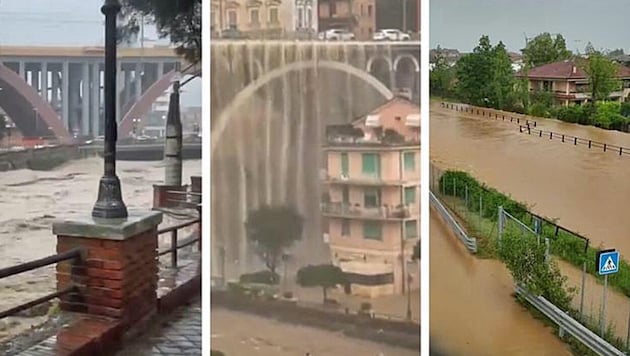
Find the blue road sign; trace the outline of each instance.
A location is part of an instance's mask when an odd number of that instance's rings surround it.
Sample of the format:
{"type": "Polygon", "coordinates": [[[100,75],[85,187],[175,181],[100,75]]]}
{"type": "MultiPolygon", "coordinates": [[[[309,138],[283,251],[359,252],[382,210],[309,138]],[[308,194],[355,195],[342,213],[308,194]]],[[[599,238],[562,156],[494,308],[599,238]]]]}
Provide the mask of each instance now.
{"type": "Polygon", "coordinates": [[[619,270],[619,251],[610,250],[608,251],[602,251],[598,256],[598,270],[600,275],[605,275],[617,273],[619,270]]]}

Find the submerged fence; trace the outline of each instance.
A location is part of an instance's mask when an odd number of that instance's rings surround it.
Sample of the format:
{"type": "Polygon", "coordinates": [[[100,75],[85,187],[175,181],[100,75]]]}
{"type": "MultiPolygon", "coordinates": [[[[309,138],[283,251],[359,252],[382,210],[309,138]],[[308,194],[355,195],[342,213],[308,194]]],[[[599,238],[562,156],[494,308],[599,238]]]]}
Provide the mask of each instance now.
{"type": "Polygon", "coordinates": [[[580,145],[586,146],[590,149],[601,149],[605,152],[611,152],[620,155],[630,155],[630,148],[612,144],[596,141],[590,139],[582,138],[576,136],[538,129],[525,125],[526,126],[521,125],[519,128],[519,132],[552,140],[554,139],[559,140],[563,143],[569,143],[575,145],[575,146],[580,145]]]}
{"type": "Polygon", "coordinates": [[[537,126],[537,122],[529,118],[525,115],[511,112],[507,112],[495,109],[474,106],[466,104],[448,103],[442,102],[441,105],[442,108],[450,109],[455,111],[468,113],[488,118],[516,124],[522,124],[535,127],[537,126]]]}

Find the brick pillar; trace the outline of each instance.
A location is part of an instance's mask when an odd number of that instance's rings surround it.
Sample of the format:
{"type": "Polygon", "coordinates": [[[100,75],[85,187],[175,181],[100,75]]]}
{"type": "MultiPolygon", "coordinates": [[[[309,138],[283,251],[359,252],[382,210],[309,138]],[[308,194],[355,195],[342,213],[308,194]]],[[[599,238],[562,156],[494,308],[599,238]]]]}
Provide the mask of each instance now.
{"type": "Polygon", "coordinates": [[[83,248],[85,252],[82,262],[73,266],[71,260],[57,265],[57,290],[65,289],[72,282],[78,287],[78,292],[62,298],[61,309],[96,315],[112,317],[120,320],[125,327],[130,327],[155,313],[157,305],[158,262],[157,257],[157,226],[162,222],[162,214],[158,212],[140,213],[130,212],[128,219],[95,219],[90,216],[82,220],[62,221],[53,223],[53,232],[57,237],[57,252],[61,253],[77,247],[83,248]]]}

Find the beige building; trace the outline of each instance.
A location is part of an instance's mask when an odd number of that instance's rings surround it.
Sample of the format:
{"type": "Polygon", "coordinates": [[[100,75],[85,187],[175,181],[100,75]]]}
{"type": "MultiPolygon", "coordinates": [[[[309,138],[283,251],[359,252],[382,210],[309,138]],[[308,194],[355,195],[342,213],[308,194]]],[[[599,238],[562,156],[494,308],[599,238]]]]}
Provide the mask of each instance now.
{"type": "Polygon", "coordinates": [[[300,34],[313,35],[317,32],[317,13],[316,0],[211,0],[211,29],[213,36],[219,36],[227,30],[236,31],[244,37],[251,38],[294,38],[300,34]]]}
{"type": "Polygon", "coordinates": [[[370,40],[376,28],[376,5],[375,0],[318,0],[319,14],[319,32],[331,29],[346,29],[354,33],[356,40],[370,40]]]}
{"type": "Polygon", "coordinates": [[[420,217],[419,203],[420,173],[420,122],[419,107],[406,99],[397,97],[349,125],[327,127],[327,170],[323,180],[327,187],[327,195],[322,204],[323,215],[328,224],[325,239],[329,243],[333,262],[350,276],[352,293],[372,297],[406,292],[411,279],[412,288],[417,288],[419,280],[419,268],[417,262],[412,260],[413,247],[419,239],[420,217]]]}

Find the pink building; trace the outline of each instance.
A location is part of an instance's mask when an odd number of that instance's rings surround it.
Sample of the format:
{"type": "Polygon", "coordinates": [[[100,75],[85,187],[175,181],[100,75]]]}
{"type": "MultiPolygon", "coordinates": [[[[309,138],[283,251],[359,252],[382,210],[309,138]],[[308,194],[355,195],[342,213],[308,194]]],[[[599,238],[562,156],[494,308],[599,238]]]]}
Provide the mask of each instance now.
{"type": "Polygon", "coordinates": [[[419,281],[419,270],[417,262],[412,260],[413,247],[419,239],[420,217],[419,203],[420,171],[420,108],[405,98],[396,97],[349,125],[327,127],[327,170],[324,181],[328,189],[322,207],[324,217],[327,222],[327,240],[330,245],[333,263],[341,268],[350,276],[353,294],[374,297],[378,295],[405,293],[409,287],[417,288],[419,281]]]}

